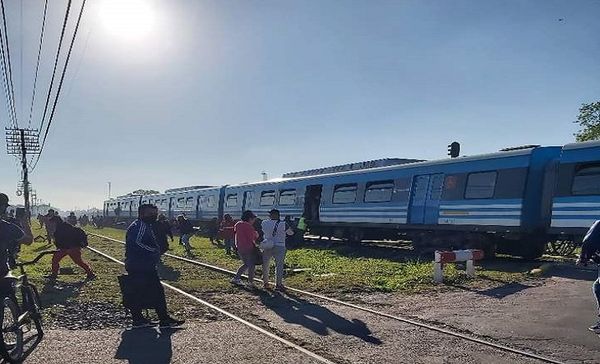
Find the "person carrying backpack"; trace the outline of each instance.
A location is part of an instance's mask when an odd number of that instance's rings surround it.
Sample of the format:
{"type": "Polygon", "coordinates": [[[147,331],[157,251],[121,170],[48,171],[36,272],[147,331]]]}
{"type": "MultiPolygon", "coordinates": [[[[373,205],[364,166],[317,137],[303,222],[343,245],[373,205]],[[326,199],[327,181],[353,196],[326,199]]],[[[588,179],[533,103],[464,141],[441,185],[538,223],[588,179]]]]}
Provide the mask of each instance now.
{"type": "Polygon", "coordinates": [[[55,242],[58,251],[54,253],[52,260],[52,272],[49,278],[54,280],[58,276],[60,265],[60,261],[67,255],[79,266],[87,273],[87,279],[93,279],[96,277],[89,265],[83,261],[80,248],[88,246],[87,236],[83,230],[64,221],[58,216],[54,216],[51,221],[57,226],[54,234],[55,242]]]}
{"type": "Polygon", "coordinates": [[[179,234],[180,232],[180,242],[184,247],[187,253],[188,254],[192,254],[191,246],[189,241],[191,237],[195,231],[191,222],[183,215],[179,215],[177,219],[179,234]]]}
{"type": "MultiPolygon", "coordinates": [[[[583,243],[581,249],[581,253],[576,263],[577,265],[584,266],[591,260],[597,264],[600,264],[600,257],[598,254],[600,251],[600,220],[596,220],[587,232],[583,239],[583,243]]],[[[597,308],[599,319],[600,317],[600,269],[599,271],[599,275],[592,285],[592,289],[597,301],[597,308]]],[[[597,323],[589,327],[589,330],[594,332],[600,335],[600,318],[597,323]]]]}

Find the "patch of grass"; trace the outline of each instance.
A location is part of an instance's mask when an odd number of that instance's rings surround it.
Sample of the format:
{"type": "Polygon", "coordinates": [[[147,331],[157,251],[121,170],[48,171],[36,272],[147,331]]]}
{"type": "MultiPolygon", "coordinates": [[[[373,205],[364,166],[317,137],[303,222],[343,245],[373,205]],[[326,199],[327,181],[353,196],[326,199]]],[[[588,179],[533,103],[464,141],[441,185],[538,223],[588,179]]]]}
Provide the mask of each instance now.
{"type": "MultiPolygon", "coordinates": [[[[369,291],[414,293],[448,286],[436,286],[433,281],[433,265],[431,261],[421,261],[404,252],[395,252],[393,248],[386,249],[364,246],[340,244],[334,247],[312,246],[308,245],[288,251],[286,258],[286,283],[298,288],[324,292],[365,292],[369,291]]],[[[528,279],[526,272],[530,270],[529,264],[510,262],[509,267],[501,262],[491,261],[478,268],[478,278],[468,279],[456,265],[448,264],[444,270],[446,285],[477,286],[484,284],[504,284],[521,281],[528,279]]],[[[242,263],[236,257],[227,255],[222,247],[217,247],[205,238],[194,236],[191,240],[194,255],[197,260],[234,270],[242,263]]],[[[188,280],[185,286],[197,284],[204,289],[213,290],[218,288],[227,289],[223,284],[226,280],[216,279],[212,282],[207,282],[205,277],[197,282],[188,280]]],[[[109,228],[97,229],[90,228],[88,231],[121,240],[125,238],[125,230],[109,228]]],[[[177,236],[171,246],[171,253],[185,256],[185,251],[177,242],[177,236]]],[[[168,261],[169,266],[174,264],[182,269],[187,263],[168,261]]]]}

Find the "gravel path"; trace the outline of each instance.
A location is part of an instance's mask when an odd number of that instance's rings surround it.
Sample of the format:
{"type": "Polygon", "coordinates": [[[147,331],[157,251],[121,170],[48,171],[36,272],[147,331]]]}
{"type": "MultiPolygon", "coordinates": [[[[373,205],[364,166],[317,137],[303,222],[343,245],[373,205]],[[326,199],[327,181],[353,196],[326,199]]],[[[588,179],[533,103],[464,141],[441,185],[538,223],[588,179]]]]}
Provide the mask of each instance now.
{"type": "Polygon", "coordinates": [[[168,331],[162,334],[155,329],[147,329],[123,331],[118,329],[86,330],[77,331],[71,330],[49,330],[40,345],[27,360],[26,363],[72,364],[76,363],[95,364],[125,363],[136,364],[199,363],[221,363],[225,364],[238,363],[305,363],[310,364],[319,363],[307,356],[237,323],[226,321],[198,323],[187,324],[185,329],[168,331]]]}

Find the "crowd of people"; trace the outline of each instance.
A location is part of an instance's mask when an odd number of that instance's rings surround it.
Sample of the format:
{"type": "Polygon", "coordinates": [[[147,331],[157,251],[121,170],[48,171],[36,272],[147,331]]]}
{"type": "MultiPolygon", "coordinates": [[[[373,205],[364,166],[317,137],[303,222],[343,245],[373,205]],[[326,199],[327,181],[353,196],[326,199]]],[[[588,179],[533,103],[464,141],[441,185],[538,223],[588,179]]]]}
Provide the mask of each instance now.
{"type": "MultiPolygon", "coordinates": [[[[196,232],[201,230],[183,215],[170,222],[164,214],[159,214],[156,206],[145,204],[138,208],[138,217],[128,228],[126,234],[125,268],[127,272],[126,279],[121,277],[120,282],[123,295],[132,316],[134,329],[155,325],[142,314],[144,308],[154,308],[159,319],[158,325],[163,328],[180,326],[185,322],[171,317],[168,312],[164,293],[157,270],[162,255],[169,250],[169,241],[174,242],[174,229],[179,235],[179,242],[188,254],[192,253],[190,239],[196,232]],[[130,296],[126,301],[125,295],[130,296]]],[[[282,220],[278,210],[274,209],[269,212],[269,219],[259,222],[253,211],[244,211],[239,222],[226,213],[222,221],[211,221],[206,231],[214,244],[218,244],[221,239],[227,255],[237,255],[243,261],[231,283],[238,285],[242,284],[241,279],[244,272],[248,273],[248,286],[254,287],[255,266],[262,266],[263,288],[284,291],[285,287],[283,282],[285,259],[287,249],[286,244],[296,243],[306,230],[306,223],[303,217],[294,225],[289,218],[282,220]],[[275,260],[275,286],[271,287],[269,281],[271,260],[275,260]]],[[[45,229],[47,245],[53,244],[57,249],[52,258],[51,271],[47,278],[54,281],[60,273],[60,261],[67,256],[85,271],[87,280],[96,278],[94,271],[82,258],[82,249],[88,245],[87,234],[78,226],[85,226],[91,222],[85,214],[78,218],[73,212],[64,218],[51,208],[46,214],[37,216],[40,227],[45,229]]],[[[8,197],[0,193],[0,273],[7,274],[21,244],[30,244],[34,241],[28,219],[21,211],[14,217],[7,215],[8,197]]]]}

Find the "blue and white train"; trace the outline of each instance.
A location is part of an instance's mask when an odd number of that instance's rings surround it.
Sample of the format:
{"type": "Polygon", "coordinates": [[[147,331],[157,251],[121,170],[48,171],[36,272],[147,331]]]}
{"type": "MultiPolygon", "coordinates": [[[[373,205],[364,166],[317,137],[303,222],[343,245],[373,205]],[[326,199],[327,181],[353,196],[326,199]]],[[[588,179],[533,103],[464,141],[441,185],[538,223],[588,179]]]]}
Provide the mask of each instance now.
{"type": "Polygon", "coordinates": [[[152,203],[171,218],[181,213],[201,223],[220,218],[226,213],[238,218],[244,210],[250,209],[263,219],[271,208],[277,208],[286,216],[296,219],[303,215],[307,218],[311,234],[336,237],[354,241],[385,238],[410,240],[417,249],[479,247],[492,254],[498,251],[531,258],[541,256],[548,241],[577,242],[593,222],[600,217],[600,141],[566,145],[562,147],[550,146],[546,147],[534,146],[484,155],[420,162],[361,170],[279,179],[253,183],[186,190],[167,191],[163,194],[117,198],[104,202],[105,216],[114,216],[116,211],[123,217],[134,218],[140,203],[152,203]]]}

